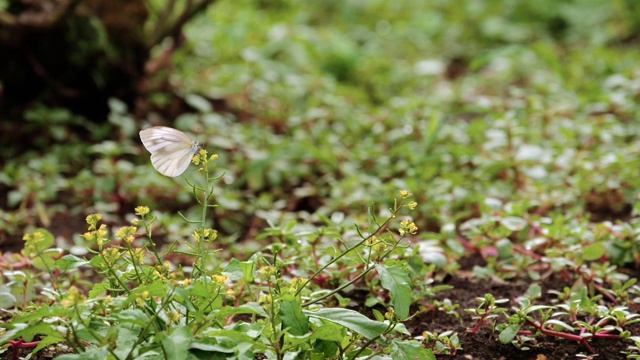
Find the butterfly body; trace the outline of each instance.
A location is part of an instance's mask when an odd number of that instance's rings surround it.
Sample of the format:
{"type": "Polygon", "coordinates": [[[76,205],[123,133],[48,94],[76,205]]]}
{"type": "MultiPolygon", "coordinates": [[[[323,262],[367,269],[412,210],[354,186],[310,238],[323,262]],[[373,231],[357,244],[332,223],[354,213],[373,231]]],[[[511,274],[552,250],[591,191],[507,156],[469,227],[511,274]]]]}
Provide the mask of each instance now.
{"type": "Polygon", "coordinates": [[[193,157],[200,147],[197,141],[192,140],[189,136],[182,132],[172,128],[160,126],[156,126],[140,131],[140,137],[144,146],[151,154],[151,158],[152,164],[157,171],[166,176],[173,177],[181,175],[188,167],[193,157]]]}

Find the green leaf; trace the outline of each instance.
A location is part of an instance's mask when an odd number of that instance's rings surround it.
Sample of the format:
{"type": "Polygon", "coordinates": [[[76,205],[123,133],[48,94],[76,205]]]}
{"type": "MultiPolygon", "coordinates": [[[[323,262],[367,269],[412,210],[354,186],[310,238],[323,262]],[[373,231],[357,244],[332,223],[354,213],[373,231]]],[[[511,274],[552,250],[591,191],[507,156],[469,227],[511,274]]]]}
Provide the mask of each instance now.
{"type": "Polygon", "coordinates": [[[237,281],[241,279],[248,283],[253,282],[254,277],[253,275],[255,267],[255,261],[251,260],[241,262],[235,258],[230,261],[228,266],[221,273],[233,281],[237,281]]]}
{"type": "Polygon", "coordinates": [[[340,343],[346,335],[346,330],[344,330],[344,327],[338,325],[331,322],[324,322],[320,327],[313,329],[313,338],[327,341],[336,342],[340,343]]]}
{"type": "Polygon", "coordinates": [[[520,231],[524,229],[527,225],[527,221],[525,219],[518,217],[504,217],[500,222],[500,224],[509,230],[514,231],[520,231]]]}
{"type": "Polygon", "coordinates": [[[554,325],[555,326],[560,327],[570,332],[576,331],[575,330],[573,327],[566,323],[559,320],[552,319],[545,321],[545,325],[550,324],[554,325]]]}
{"type": "Polygon", "coordinates": [[[105,283],[98,283],[100,284],[95,284],[89,292],[88,297],[92,299],[93,299],[107,292],[107,288],[105,283]]]}
{"type": "Polygon", "coordinates": [[[502,258],[507,259],[512,257],[513,255],[513,246],[512,242],[508,239],[501,239],[496,242],[496,248],[498,252],[499,257],[502,258]]]}
{"type": "Polygon", "coordinates": [[[315,312],[309,311],[304,311],[302,312],[310,317],[326,320],[343,326],[355,332],[360,334],[366,338],[372,339],[384,333],[388,329],[389,325],[385,323],[374,321],[355,311],[347,309],[335,308],[326,308],[315,312]]]}
{"type": "Polygon", "coordinates": [[[165,356],[165,359],[170,360],[180,360],[185,359],[186,355],[188,352],[193,337],[188,327],[189,326],[180,326],[174,329],[170,335],[163,333],[161,337],[161,341],[165,356]]]}
{"type": "Polygon", "coordinates": [[[395,359],[406,360],[436,360],[436,359],[431,350],[423,348],[419,342],[415,341],[393,341],[391,345],[392,351],[391,358],[395,359]]]}
{"type": "Polygon", "coordinates": [[[3,344],[10,340],[19,338],[23,338],[27,342],[31,342],[36,335],[43,335],[47,336],[49,335],[58,334],[58,332],[49,324],[41,321],[34,324],[17,324],[16,328],[5,333],[0,340],[0,344],[3,344]]]}
{"type": "Polygon", "coordinates": [[[515,324],[507,327],[504,330],[500,332],[499,339],[503,344],[507,344],[511,342],[515,337],[520,329],[521,325],[522,324],[515,324]]]}
{"type": "Polygon", "coordinates": [[[33,351],[33,353],[35,353],[46,347],[50,345],[59,343],[67,341],[67,340],[58,333],[52,333],[46,336],[41,340],[33,351]]]}
{"type": "Polygon", "coordinates": [[[339,351],[338,343],[332,341],[318,340],[313,343],[313,350],[317,353],[322,354],[323,358],[332,358],[330,359],[336,358],[336,356],[339,351]]]}
{"type": "Polygon", "coordinates": [[[22,316],[13,320],[13,323],[27,323],[34,320],[41,320],[48,317],[57,316],[67,316],[71,310],[60,307],[50,307],[46,304],[42,304],[36,311],[27,315],[22,316]]]}
{"type": "Polygon", "coordinates": [[[175,295],[174,299],[185,307],[188,311],[193,312],[197,312],[197,310],[190,298],[189,294],[187,290],[181,287],[175,287],[175,295]]]}
{"type": "Polygon", "coordinates": [[[12,308],[15,304],[16,300],[15,296],[8,292],[0,292],[0,309],[7,309],[12,308]]]}
{"type": "Polygon", "coordinates": [[[226,307],[222,308],[218,314],[217,313],[218,317],[226,317],[231,315],[242,314],[253,314],[262,316],[266,317],[267,315],[263,307],[258,304],[253,302],[236,307],[226,307]]]}
{"type": "Polygon", "coordinates": [[[130,293],[126,300],[125,304],[129,304],[135,301],[136,298],[144,292],[147,291],[150,297],[163,296],[167,296],[167,285],[161,280],[157,280],[152,283],[143,285],[138,287],[130,293]]]}
{"type": "Polygon", "coordinates": [[[542,296],[542,289],[540,285],[536,283],[532,283],[527,290],[526,294],[527,296],[528,297],[532,299],[537,298],[542,296]]]}
{"type": "Polygon", "coordinates": [[[106,346],[99,348],[93,347],[84,352],[79,354],[75,354],[63,355],[56,357],[56,360],[103,360],[108,358],[107,354],[108,354],[106,346]]]}
{"type": "Polygon", "coordinates": [[[139,309],[129,309],[121,311],[117,316],[120,321],[132,323],[140,326],[144,326],[151,321],[148,315],[139,309]]]}
{"type": "Polygon", "coordinates": [[[65,255],[65,256],[55,262],[55,264],[58,269],[66,271],[72,269],[79,267],[88,263],[87,261],[77,257],[73,255],[65,255]]]}
{"type": "Polygon", "coordinates": [[[46,249],[40,253],[40,255],[33,259],[33,266],[39,270],[45,271],[49,270],[53,270],[53,269],[58,257],[60,256],[60,250],[56,249],[46,249]]]}
{"type": "Polygon", "coordinates": [[[583,248],[583,256],[584,260],[590,261],[599,259],[604,255],[605,251],[605,247],[603,243],[595,243],[590,245],[583,248]]]}
{"type": "Polygon", "coordinates": [[[280,309],[280,316],[282,319],[284,325],[292,335],[299,336],[307,334],[309,330],[309,319],[302,312],[302,305],[292,296],[284,296],[290,298],[282,301],[280,309]]]}
{"type": "Polygon", "coordinates": [[[240,261],[235,258],[233,258],[222,272],[223,275],[228,277],[230,280],[235,281],[239,280],[243,278],[243,273],[242,268],[240,265],[240,261]]]}
{"type": "Polygon", "coordinates": [[[396,315],[402,321],[408,318],[412,297],[412,291],[409,285],[409,281],[408,271],[404,267],[396,265],[387,267],[376,264],[375,267],[377,272],[379,273],[382,287],[389,290],[396,315]]]}
{"type": "Polygon", "coordinates": [[[201,113],[210,113],[213,109],[211,103],[205,98],[199,95],[195,94],[188,94],[184,96],[184,101],[189,105],[201,113]]]}

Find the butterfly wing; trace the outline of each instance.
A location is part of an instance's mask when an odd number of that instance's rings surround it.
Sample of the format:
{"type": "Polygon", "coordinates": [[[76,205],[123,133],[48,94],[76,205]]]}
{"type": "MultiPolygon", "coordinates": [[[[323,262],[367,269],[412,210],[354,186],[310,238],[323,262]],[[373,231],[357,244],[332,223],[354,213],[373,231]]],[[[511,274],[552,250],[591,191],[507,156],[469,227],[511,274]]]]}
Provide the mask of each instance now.
{"type": "Polygon", "coordinates": [[[140,137],[145,147],[151,154],[151,160],[154,167],[157,171],[166,176],[173,177],[178,176],[186,170],[193,156],[198,149],[198,145],[186,134],[178,130],[167,127],[156,126],[151,128],[140,131],[140,137]]]}
{"type": "Polygon", "coordinates": [[[177,151],[162,153],[153,153],[151,156],[151,160],[152,164],[157,171],[166,176],[173,177],[181,175],[188,167],[195,152],[190,147],[177,150],[177,151]]]}

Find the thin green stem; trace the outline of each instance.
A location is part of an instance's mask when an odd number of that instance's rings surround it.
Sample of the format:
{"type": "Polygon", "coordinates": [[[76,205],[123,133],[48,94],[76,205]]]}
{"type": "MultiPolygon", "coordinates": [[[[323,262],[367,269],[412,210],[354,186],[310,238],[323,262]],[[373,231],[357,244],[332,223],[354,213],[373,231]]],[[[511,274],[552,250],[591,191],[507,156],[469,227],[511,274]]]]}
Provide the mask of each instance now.
{"type": "Polygon", "coordinates": [[[392,215],[387,218],[382,224],[380,224],[376,230],[366,237],[362,236],[362,240],[352,247],[341,253],[319,269],[297,290],[295,294],[296,296],[316,277],[320,274],[327,268],[332,265],[355,249],[358,248],[368,240],[374,237],[387,226],[390,221],[395,218],[398,211],[402,208],[402,204],[399,206],[395,206],[393,210],[392,215]]]}

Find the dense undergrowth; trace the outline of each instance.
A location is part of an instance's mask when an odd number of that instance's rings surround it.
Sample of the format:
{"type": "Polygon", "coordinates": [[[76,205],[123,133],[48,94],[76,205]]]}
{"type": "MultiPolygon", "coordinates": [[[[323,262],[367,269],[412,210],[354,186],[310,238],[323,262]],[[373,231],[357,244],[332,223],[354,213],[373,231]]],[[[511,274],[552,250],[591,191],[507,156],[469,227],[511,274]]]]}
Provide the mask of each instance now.
{"type": "MultiPolygon", "coordinates": [[[[0,299],[4,322],[0,343],[8,357],[58,343],[69,358],[291,358],[445,358],[475,351],[461,346],[460,336],[487,330],[491,340],[527,354],[553,339],[582,345],[574,355],[586,358],[598,354],[593,341],[624,341],[624,353],[600,354],[600,358],[640,358],[640,338],[632,336],[637,329],[640,288],[636,283],[640,263],[638,101],[640,97],[639,51],[640,9],[633,1],[399,1],[323,1],[308,3],[281,1],[220,1],[186,28],[187,46],[174,56],[170,79],[190,109],[175,120],[158,113],[134,120],[123,103],[113,98],[108,122],[100,125],[62,109],[35,106],[24,114],[22,135],[30,141],[2,150],[0,238],[7,247],[24,236],[23,251],[3,254],[0,299]],[[170,125],[192,134],[208,152],[179,179],[166,178],[153,169],[137,137],[139,129],[150,124],[170,125]],[[488,293],[479,295],[476,303],[438,296],[452,289],[448,277],[488,282],[525,284],[525,291],[506,299],[488,293]],[[429,311],[464,319],[465,328],[408,330],[404,323],[429,311]],[[560,288],[545,289],[545,279],[556,276],[564,281],[560,288]],[[460,265],[472,256],[483,260],[472,267],[460,265]]],[[[149,99],[161,107],[167,96],[158,92],[149,99]]]]}

